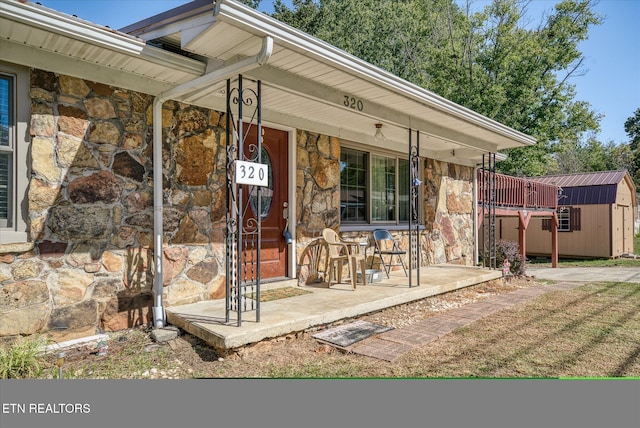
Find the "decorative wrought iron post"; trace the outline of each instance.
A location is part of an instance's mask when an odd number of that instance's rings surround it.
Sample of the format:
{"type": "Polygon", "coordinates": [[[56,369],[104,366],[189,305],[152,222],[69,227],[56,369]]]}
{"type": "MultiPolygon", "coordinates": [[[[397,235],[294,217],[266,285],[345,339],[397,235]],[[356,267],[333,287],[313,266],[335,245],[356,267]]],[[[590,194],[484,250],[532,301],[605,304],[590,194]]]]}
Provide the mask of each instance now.
{"type": "Polygon", "coordinates": [[[496,224],[496,178],[495,153],[489,153],[486,155],[483,154],[480,182],[480,191],[482,203],[481,204],[483,222],[482,229],[483,255],[483,266],[493,269],[497,268],[496,224]]]}
{"type": "Polygon", "coordinates": [[[243,312],[256,311],[256,322],[260,322],[260,268],[261,222],[259,214],[261,210],[261,186],[236,183],[236,161],[244,161],[261,163],[262,136],[261,123],[261,82],[245,79],[240,74],[235,80],[227,79],[226,96],[226,168],[227,200],[226,235],[226,323],[230,322],[230,313],[235,311],[237,324],[241,326],[243,312]],[[258,128],[255,141],[248,141],[249,129],[254,126],[258,128]]]}
{"type": "Polygon", "coordinates": [[[410,194],[409,209],[409,287],[413,287],[413,268],[415,267],[417,271],[416,281],[416,285],[420,286],[420,265],[421,258],[420,251],[421,247],[420,236],[420,220],[419,209],[420,190],[422,182],[420,179],[419,137],[420,133],[416,129],[416,142],[414,146],[412,136],[412,131],[410,128],[409,133],[409,190],[410,194]]]}

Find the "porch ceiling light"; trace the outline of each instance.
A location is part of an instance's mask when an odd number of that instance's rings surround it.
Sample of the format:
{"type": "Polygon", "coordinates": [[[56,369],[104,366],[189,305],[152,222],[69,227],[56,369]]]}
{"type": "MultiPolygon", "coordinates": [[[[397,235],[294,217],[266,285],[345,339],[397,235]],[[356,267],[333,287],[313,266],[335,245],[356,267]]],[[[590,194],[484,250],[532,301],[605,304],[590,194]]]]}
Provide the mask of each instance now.
{"type": "Polygon", "coordinates": [[[378,142],[382,142],[387,140],[383,133],[381,129],[383,125],[382,123],[377,123],[375,124],[376,132],[375,130],[374,140],[378,142]]]}

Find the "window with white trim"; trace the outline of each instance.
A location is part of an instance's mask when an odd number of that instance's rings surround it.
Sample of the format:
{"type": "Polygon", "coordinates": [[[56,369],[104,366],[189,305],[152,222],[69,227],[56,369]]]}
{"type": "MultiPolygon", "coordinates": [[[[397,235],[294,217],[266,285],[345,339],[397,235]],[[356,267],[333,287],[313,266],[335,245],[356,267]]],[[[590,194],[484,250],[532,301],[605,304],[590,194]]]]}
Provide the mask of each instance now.
{"type": "Polygon", "coordinates": [[[15,140],[14,135],[14,119],[15,115],[14,110],[14,79],[11,75],[0,74],[0,228],[12,227],[14,221],[13,208],[13,186],[14,180],[13,173],[15,140]]]}
{"type": "Polygon", "coordinates": [[[571,231],[570,212],[570,208],[560,208],[557,210],[558,222],[558,231],[567,232],[571,231]]]}
{"type": "Polygon", "coordinates": [[[407,223],[409,219],[410,208],[409,185],[409,160],[403,158],[380,153],[372,153],[345,147],[341,149],[340,167],[341,173],[341,207],[340,211],[341,223],[346,224],[358,224],[381,223],[392,224],[407,223]]]}
{"type": "Polygon", "coordinates": [[[26,68],[6,63],[0,62],[0,244],[23,242],[27,242],[27,208],[23,203],[27,197],[27,190],[29,177],[27,156],[28,150],[28,126],[30,111],[29,88],[29,72],[26,68]]]}
{"type": "MultiPolygon", "coordinates": [[[[557,208],[556,214],[557,212],[558,224],[557,231],[562,232],[572,232],[581,230],[581,208],[570,206],[565,206],[557,208]]],[[[546,219],[542,219],[542,230],[551,231],[552,219],[548,218],[546,219]]]]}

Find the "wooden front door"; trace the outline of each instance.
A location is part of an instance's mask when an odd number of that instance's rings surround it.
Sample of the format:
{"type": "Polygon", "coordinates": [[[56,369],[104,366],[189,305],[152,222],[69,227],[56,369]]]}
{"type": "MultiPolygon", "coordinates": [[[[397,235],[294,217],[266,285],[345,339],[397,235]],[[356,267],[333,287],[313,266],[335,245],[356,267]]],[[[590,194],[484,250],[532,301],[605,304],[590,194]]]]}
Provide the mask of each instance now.
{"type": "MultiPolygon", "coordinates": [[[[262,143],[262,163],[268,165],[269,177],[269,186],[261,188],[261,212],[257,214],[257,199],[255,193],[248,196],[249,209],[253,210],[253,214],[259,215],[261,222],[261,230],[260,275],[261,279],[285,277],[287,273],[288,259],[288,246],[283,235],[287,221],[285,217],[285,209],[288,204],[288,133],[284,131],[262,127],[263,138],[262,143]]],[[[246,141],[256,141],[257,126],[252,124],[247,131],[246,141]]]]}

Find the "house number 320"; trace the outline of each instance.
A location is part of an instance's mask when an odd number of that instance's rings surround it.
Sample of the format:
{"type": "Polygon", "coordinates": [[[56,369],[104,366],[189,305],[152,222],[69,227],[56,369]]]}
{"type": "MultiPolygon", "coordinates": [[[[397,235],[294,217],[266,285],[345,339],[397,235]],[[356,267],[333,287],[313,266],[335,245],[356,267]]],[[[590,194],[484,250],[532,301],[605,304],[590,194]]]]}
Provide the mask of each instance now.
{"type": "Polygon", "coordinates": [[[354,109],[360,111],[362,111],[364,107],[363,102],[363,101],[352,96],[346,95],[344,95],[344,99],[343,103],[346,107],[354,109]]]}
{"type": "Polygon", "coordinates": [[[236,171],[235,176],[237,184],[243,184],[259,186],[268,186],[268,166],[264,164],[255,162],[251,162],[236,160],[235,163],[236,171]]]}

